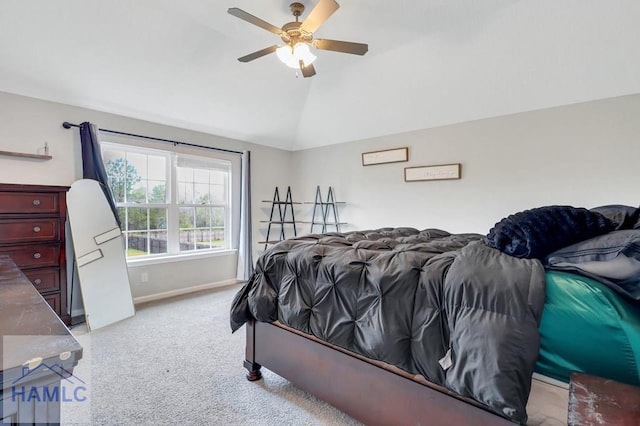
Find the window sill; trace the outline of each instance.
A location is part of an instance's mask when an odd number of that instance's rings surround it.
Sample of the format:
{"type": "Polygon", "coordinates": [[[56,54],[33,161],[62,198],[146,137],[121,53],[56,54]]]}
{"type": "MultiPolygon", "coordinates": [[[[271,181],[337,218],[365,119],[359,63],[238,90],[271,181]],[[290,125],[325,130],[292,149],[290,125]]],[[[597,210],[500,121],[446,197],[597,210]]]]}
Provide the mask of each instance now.
{"type": "Polygon", "coordinates": [[[223,250],[211,251],[200,253],[191,253],[171,255],[163,255],[140,259],[127,259],[127,266],[133,267],[167,263],[187,261],[207,258],[233,255],[237,253],[237,249],[225,249],[223,250]]]}

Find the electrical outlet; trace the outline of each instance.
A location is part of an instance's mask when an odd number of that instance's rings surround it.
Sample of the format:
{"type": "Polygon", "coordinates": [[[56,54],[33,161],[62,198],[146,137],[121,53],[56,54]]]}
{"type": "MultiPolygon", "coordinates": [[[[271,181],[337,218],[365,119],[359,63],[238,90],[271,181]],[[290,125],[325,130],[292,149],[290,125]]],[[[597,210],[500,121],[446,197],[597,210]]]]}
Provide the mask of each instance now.
{"type": "Polygon", "coordinates": [[[149,276],[148,272],[142,272],[141,274],[140,281],[143,283],[148,282],[149,278],[149,276]]]}

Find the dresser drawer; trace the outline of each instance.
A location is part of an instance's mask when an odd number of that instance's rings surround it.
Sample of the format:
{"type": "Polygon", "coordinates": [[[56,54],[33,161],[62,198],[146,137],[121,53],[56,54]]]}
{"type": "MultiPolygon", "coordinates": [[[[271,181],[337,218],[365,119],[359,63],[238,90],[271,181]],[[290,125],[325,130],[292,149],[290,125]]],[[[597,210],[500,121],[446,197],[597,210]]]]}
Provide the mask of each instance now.
{"type": "Polygon", "coordinates": [[[44,218],[40,219],[10,219],[0,220],[0,244],[10,244],[26,242],[53,241],[59,240],[60,220],[55,218],[44,218]]]}
{"type": "Polygon", "coordinates": [[[60,246],[57,244],[31,244],[33,245],[4,247],[0,247],[0,254],[4,254],[10,256],[17,266],[22,269],[27,268],[33,268],[51,266],[58,266],[60,259],[60,246]]]}
{"type": "Polygon", "coordinates": [[[43,213],[54,214],[59,212],[60,207],[58,193],[50,193],[26,192],[22,193],[12,192],[0,192],[0,214],[31,213],[43,213]]]}
{"type": "Polygon", "coordinates": [[[61,305],[60,300],[61,302],[60,294],[53,294],[51,295],[43,295],[44,300],[49,304],[55,313],[59,316],[61,315],[61,305]]]}
{"type": "Polygon", "coordinates": [[[60,291],[60,273],[58,268],[46,268],[42,269],[36,269],[23,271],[24,274],[40,293],[45,293],[49,292],[60,291]]]}

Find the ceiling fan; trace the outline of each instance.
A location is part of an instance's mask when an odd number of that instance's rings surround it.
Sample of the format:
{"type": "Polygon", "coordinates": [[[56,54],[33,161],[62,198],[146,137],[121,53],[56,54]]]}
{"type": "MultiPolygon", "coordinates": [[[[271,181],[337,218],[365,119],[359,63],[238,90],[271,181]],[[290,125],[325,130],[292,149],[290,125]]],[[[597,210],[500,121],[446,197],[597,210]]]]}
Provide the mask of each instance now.
{"type": "Polygon", "coordinates": [[[238,8],[229,8],[228,13],[277,35],[284,41],[284,46],[274,45],[238,58],[239,62],[249,62],[266,55],[275,52],[280,60],[289,67],[299,69],[304,77],[310,77],[316,74],[313,62],[316,58],[309,48],[310,45],[317,49],[360,55],[364,55],[368,50],[367,44],[325,39],[314,39],[313,34],[340,6],[335,0],[320,0],[303,21],[299,23],[299,19],[305,8],[303,4],[296,2],[290,4],[290,9],[296,21],[284,24],[281,28],[275,26],[238,8]]]}

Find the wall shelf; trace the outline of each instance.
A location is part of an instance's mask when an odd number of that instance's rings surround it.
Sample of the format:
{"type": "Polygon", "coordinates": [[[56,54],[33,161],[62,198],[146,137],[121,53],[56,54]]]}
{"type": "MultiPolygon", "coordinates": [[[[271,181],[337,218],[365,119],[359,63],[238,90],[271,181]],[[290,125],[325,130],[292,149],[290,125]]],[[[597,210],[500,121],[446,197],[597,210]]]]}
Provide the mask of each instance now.
{"type": "Polygon", "coordinates": [[[0,155],[5,156],[18,157],[36,159],[47,160],[51,160],[52,156],[48,155],[34,154],[24,153],[5,151],[0,151],[0,155]]]}

